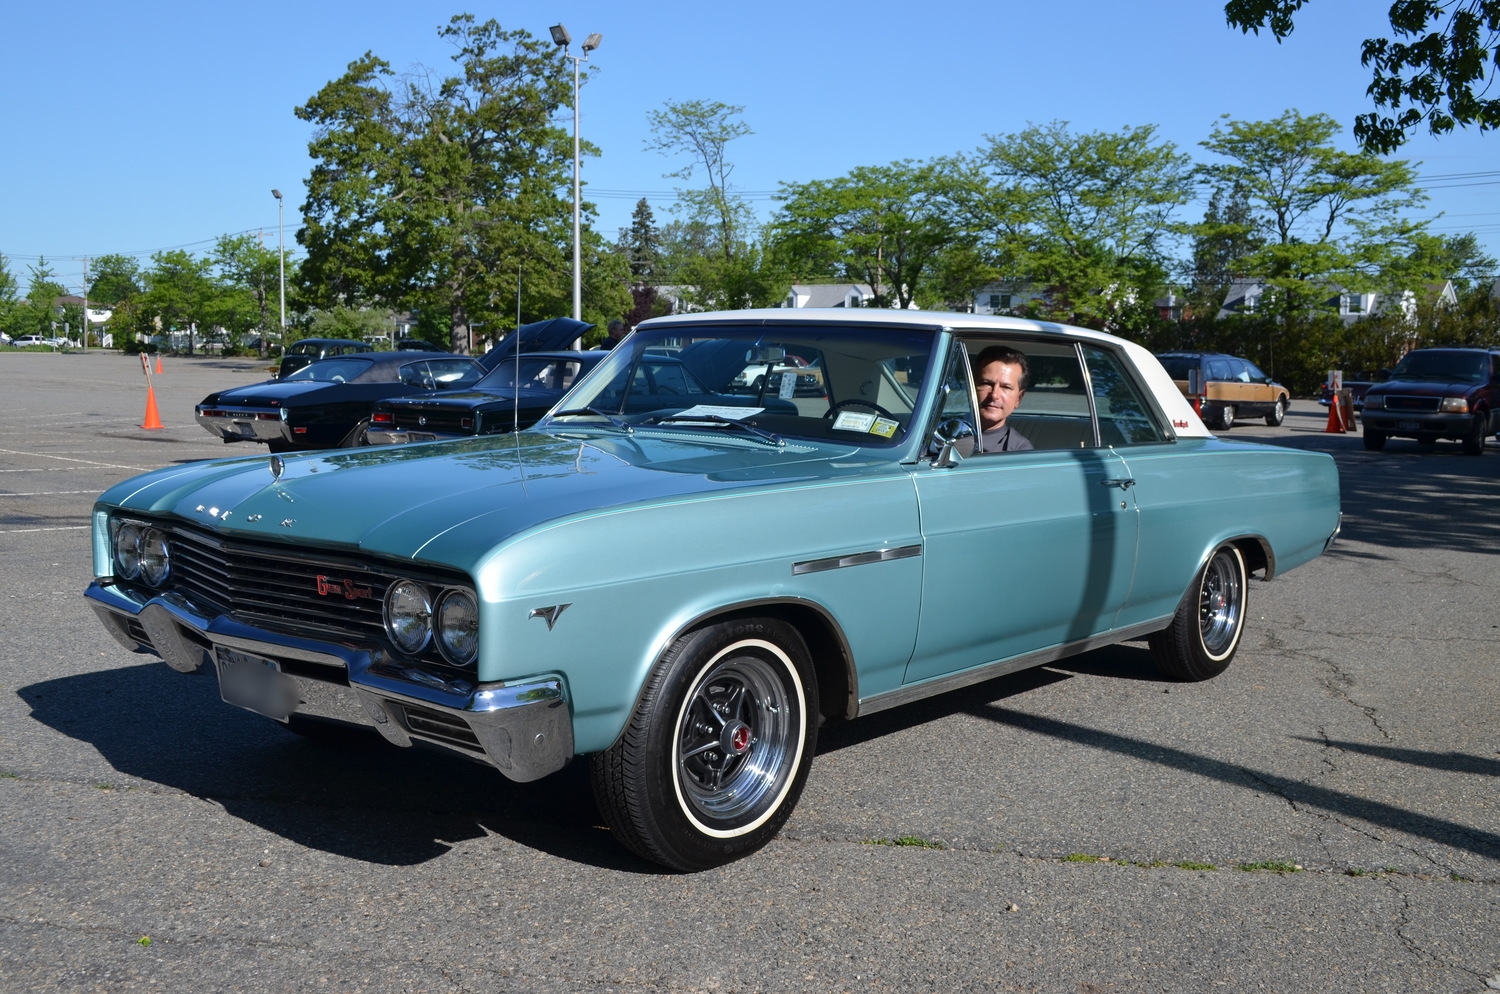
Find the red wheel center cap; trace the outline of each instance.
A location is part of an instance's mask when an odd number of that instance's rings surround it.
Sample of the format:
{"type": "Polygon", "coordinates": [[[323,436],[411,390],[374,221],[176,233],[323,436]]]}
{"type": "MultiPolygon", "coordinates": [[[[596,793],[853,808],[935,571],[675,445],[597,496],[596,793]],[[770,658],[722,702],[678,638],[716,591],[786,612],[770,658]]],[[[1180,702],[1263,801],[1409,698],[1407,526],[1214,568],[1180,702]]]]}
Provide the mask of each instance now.
{"type": "Polygon", "coordinates": [[[733,755],[740,755],[747,751],[751,745],[752,735],[750,727],[742,721],[733,721],[724,730],[722,738],[722,744],[725,751],[733,755]]]}

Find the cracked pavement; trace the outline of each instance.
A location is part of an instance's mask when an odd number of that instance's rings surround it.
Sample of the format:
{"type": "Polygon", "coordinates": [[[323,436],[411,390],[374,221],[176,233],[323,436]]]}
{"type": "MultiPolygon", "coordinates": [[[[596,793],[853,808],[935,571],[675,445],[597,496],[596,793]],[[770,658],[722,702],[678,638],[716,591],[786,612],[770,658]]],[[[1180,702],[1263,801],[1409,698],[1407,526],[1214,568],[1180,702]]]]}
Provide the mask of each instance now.
{"type": "Polygon", "coordinates": [[[708,874],[668,876],[625,855],[601,828],[582,769],[519,786],[476,764],[368,740],[315,745],[218,701],[215,685],[118,648],[82,603],[92,495],[136,470],[225,452],[191,420],[191,405],[211,390],[256,379],[259,362],[173,359],[154,383],[166,430],[140,432],[140,363],[124,356],[6,356],[12,389],[0,408],[0,542],[10,578],[0,615],[0,991],[716,991],[1484,991],[1500,989],[1500,608],[1500,445],[1472,460],[1452,446],[1391,442],[1384,453],[1365,453],[1357,437],[1322,434],[1323,409],[1299,401],[1280,430],[1239,423],[1230,436],[1333,452],[1344,478],[1345,534],[1332,554],[1251,590],[1250,624],[1237,660],[1220,678],[1193,686],[1160,681],[1141,642],[1114,647],[825,730],[806,793],[781,837],[757,856],[708,874]]]}

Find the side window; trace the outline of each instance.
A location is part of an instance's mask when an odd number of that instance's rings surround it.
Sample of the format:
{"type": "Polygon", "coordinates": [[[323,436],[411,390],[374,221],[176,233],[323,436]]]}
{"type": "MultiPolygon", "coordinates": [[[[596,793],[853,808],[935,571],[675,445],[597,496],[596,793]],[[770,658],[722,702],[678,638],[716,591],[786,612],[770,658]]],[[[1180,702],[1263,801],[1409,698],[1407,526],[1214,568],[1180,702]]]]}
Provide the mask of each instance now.
{"type": "Polygon", "coordinates": [[[977,431],[978,425],[972,400],[971,388],[972,380],[967,361],[967,351],[962,348],[954,348],[941,389],[943,398],[940,410],[940,419],[961,418],[977,431]]]}
{"type": "Polygon", "coordinates": [[[1228,364],[1222,359],[1210,359],[1206,365],[1206,378],[1211,381],[1223,382],[1232,379],[1228,364]]]}
{"type": "Polygon", "coordinates": [[[1168,438],[1140,387],[1114,353],[1092,346],[1084,346],[1083,350],[1089,374],[1102,444],[1110,447],[1161,442],[1168,438]]]}
{"type": "MultiPolygon", "coordinates": [[[[977,403],[984,405],[985,397],[979,382],[997,373],[985,370],[997,362],[1015,367],[1016,363],[1002,356],[1020,353],[1025,362],[1024,391],[1004,419],[1003,426],[1037,450],[1092,448],[1097,444],[1084,372],[1075,345],[1069,342],[977,338],[965,341],[970,371],[975,383],[977,403]]],[[[981,407],[975,414],[982,447],[993,446],[997,437],[986,437],[985,408],[981,407]]],[[[992,423],[988,427],[992,436],[998,430],[992,423]]]]}
{"type": "Polygon", "coordinates": [[[427,363],[423,362],[408,363],[401,366],[399,373],[400,381],[415,388],[429,390],[434,389],[434,382],[427,363]]]}

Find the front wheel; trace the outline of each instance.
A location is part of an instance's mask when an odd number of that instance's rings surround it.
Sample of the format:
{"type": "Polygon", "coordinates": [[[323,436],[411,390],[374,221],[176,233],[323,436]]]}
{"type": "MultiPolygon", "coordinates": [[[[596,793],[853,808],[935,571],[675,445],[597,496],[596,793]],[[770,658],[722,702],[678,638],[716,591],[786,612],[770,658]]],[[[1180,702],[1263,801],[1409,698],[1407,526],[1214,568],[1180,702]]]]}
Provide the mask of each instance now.
{"type": "Polygon", "coordinates": [[[718,866],[753,852],[774,837],[790,815],[804,785],[816,746],[818,695],[810,655],[797,629],[777,619],[753,618],[713,623],[683,635],[666,651],[650,675],[637,708],[616,744],[590,758],[595,799],[612,831],[625,846],[643,858],[682,872],[718,866]]]}
{"type": "Polygon", "coordinates": [[[1474,415],[1469,429],[1462,440],[1462,450],[1465,455],[1477,456],[1482,455],[1486,443],[1488,432],[1488,417],[1486,413],[1481,412],[1474,415]]]}
{"type": "Polygon", "coordinates": [[[1217,549],[1197,575],[1167,628],[1150,636],[1149,643],[1158,670],[1166,676],[1183,681],[1202,681],[1221,674],[1233,659],[1243,631],[1247,604],[1247,574],[1242,554],[1234,545],[1225,545],[1217,549]]]}
{"type": "Polygon", "coordinates": [[[1278,398],[1274,406],[1272,411],[1265,416],[1265,421],[1268,426],[1277,427],[1283,424],[1287,408],[1286,400],[1283,398],[1278,398]]]}

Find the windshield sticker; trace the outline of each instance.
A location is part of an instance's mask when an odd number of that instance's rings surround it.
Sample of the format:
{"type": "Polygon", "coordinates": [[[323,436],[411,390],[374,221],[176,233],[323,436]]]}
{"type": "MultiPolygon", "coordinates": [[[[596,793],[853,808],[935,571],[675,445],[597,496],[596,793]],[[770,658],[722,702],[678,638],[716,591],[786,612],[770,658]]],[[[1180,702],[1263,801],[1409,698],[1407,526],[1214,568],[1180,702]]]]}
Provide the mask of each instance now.
{"type": "Polygon", "coordinates": [[[889,438],[893,437],[899,426],[899,422],[882,417],[876,419],[869,432],[885,438],[889,438]]]}
{"type": "Polygon", "coordinates": [[[734,420],[750,418],[763,412],[765,408],[749,407],[705,405],[696,405],[674,415],[674,419],[708,418],[719,417],[734,420]]]}
{"type": "Polygon", "coordinates": [[[837,430],[845,430],[866,433],[870,432],[878,415],[851,411],[844,411],[839,413],[834,422],[833,428],[837,430]]]}
{"type": "Polygon", "coordinates": [[[792,399],[794,395],[798,378],[795,372],[788,370],[782,372],[778,395],[779,399],[786,400],[792,399]]]}

